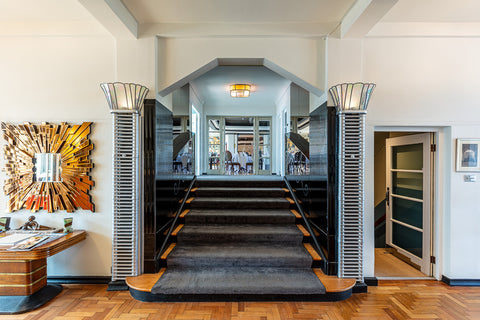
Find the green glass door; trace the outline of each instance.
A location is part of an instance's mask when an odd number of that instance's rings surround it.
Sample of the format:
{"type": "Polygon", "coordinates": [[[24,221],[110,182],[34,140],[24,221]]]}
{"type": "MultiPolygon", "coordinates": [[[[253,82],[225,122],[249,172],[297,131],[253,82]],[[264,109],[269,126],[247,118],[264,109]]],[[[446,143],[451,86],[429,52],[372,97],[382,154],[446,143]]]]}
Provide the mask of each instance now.
{"type": "Polygon", "coordinates": [[[430,253],[430,222],[431,218],[430,205],[431,198],[430,191],[430,133],[425,134],[411,135],[387,139],[386,145],[387,155],[387,170],[386,174],[387,198],[387,244],[397,250],[397,252],[410,259],[412,263],[420,267],[421,271],[427,275],[431,274],[430,253]]]}

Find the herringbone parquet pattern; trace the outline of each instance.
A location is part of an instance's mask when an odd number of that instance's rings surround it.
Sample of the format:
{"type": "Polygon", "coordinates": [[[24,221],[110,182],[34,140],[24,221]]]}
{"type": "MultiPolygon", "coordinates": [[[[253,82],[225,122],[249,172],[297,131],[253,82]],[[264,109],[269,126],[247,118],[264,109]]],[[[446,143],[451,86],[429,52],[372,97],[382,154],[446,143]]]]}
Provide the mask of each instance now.
{"type": "Polygon", "coordinates": [[[1,315],[1,320],[14,319],[76,320],[91,319],[120,319],[124,320],[145,319],[219,319],[248,320],[293,319],[300,320],[323,319],[369,319],[469,319],[473,320],[480,319],[480,288],[451,287],[435,281],[381,281],[379,287],[369,287],[369,294],[355,294],[349,299],[339,302],[257,302],[225,303],[221,302],[209,303],[147,303],[136,301],[126,292],[106,292],[106,285],[65,285],[62,293],[55,299],[44,307],[30,313],[9,316],[1,315]]]}

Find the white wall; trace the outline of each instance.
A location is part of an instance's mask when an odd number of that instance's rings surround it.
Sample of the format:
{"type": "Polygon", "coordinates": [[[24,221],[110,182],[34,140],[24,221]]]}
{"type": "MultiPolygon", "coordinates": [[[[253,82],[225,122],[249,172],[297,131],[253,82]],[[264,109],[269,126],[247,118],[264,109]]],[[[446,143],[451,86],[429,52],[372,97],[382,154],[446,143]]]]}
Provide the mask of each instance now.
{"type": "Polygon", "coordinates": [[[156,55],[155,46],[156,48],[156,42],[155,37],[150,37],[148,38],[144,38],[131,40],[119,39],[115,40],[115,55],[116,71],[115,80],[118,81],[128,83],[137,83],[145,86],[150,89],[146,98],[151,99],[155,98],[155,83],[156,79],[155,75],[156,55]]]}
{"type": "MultiPolygon", "coordinates": [[[[66,122],[76,124],[86,121],[94,122],[90,138],[94,145],[91,157],[95,165],[91,175],[96,184],[90,193],[97,212],[79,210],[74,213],[58,212],[51,214],[42,211],[35,213],[38,222],[43,225],[58,227],[62,226],[64,217],[74,217],[73,226],[77,229],[85,229],[89,235],[85,241],[49,259],[48,264],[48,275],[53,276],[82,276],[93,275],[110,276],[111,254],[111,118],[105,98],[98,84],[102,82],[115,80],[115,44],[113,38],[104,35],[83,37],[45,36],[40,37],[28,36],[19,37],[7,36],[0,36],[1,47],[0,54],[0,85],[2,96],[0,100],[0,121],[17,124],[27,121],[38,124],[44,121],[54,123],[66,122]]],[[[17,227],[23,224],[32,213],[26,210],[1,215],[10,216],[12,227],[17,227]]],[[[7,200],[2,191],[0,195],[0,208],[4,212],[7,200]]],[[[0,177],[1,182],[5,179],[5,173],[1,172],[0,177]]],[[[3,155],[0,160],[1,168],[4,164],[3,155]]]]}
{"type": "Polygon", "coordinates": [[[374,276],[373,260],[374,236],[373,220],[374,198],[373,182],[374,142],[373,134],[377,127],[414,127],[437,132],[439,139],[437,168],[439,172],[437,198],[437,245],[436,250],[438,265],[437,276],[444,275],[451,278],[480,278],[480,256],[474,254],[475,244],[480,242],[480,234],[477,227],[480,223],[479,206],[480,183],[463,183],[463,174],[455,172],[454,164],[455,138],[480,137],[480,90],[480,79],[478,75],[478,56],[480,56],[480,38],[437,38],[419,37],[417,38],[369,38],[362,40],[329,40],[328,53],[329,87],[341,82],[360,81],[373,82],[377,84],[372,96],[367,115],[366,203],[365,276],[374,276]]]}
{"type": "Polygon", "coordinates": [[[284,161],[282,161],[285,157],[285,146],[284,123],[284,113],[287,112],[287,128],[286,132],[290,132],[290,101],[291,103],[290,94],[290,85],[278,100],[276,103],[276,115],[273,119],[274,123],[273,129],[274,134],[273,135],[274,138],[272,152],[276,155],[275,168],[275,173],[282,175],[285,173],[285,168],[284,161]]]}
{"type": "Polygon", "coordinates": [[[323,54],[319,54],[319,50],[323,50],[323,40],[314,38],[265,37],[234,37],[230,38],[220,37],[199,37],[197,38],[158,38],[157,48],[158,52],[157,61],[157,90],[162,90],[199,69],[216,58],[265,58],[316,87],[322,88],[324,84],[324,64],[319,60],[323,54]]]}
{"type": "MultiPolygon", "coordinates": [[[[200,135],[197,141],[199,142],[197,147],[196,155],[199,159],[199,171],[201,172],[196,172],[197,176],[205,172],[206,172],[207,161],[206,158],[207,156],[205,152],[208,136],[206,116],[203,99],[197,93],[196,89],[193,85],[189,85],[189,114],[191,119],[192,112],[191,108],[193,104],[199,113],[199,129],[200,135]]],[[[188,129],[191,130],[191,128],[188,129]]]]}

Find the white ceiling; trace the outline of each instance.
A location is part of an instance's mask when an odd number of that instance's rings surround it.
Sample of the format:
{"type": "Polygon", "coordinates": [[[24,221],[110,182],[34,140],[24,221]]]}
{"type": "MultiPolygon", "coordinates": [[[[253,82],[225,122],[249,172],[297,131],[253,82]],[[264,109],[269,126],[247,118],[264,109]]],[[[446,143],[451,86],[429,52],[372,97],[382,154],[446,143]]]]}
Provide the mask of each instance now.
{"type": "Polygon", "coordinates": [[[76,0],[0,0],[0,22],[11,21],[19,21],[26,22],[30,21],[34,22],[43,21],[89,21],[94,20],[93,16],[76,0]]]}
{"type": "Polygon", "coordinates": [[[395,23],[414,22],[434,22],[443,23],[447,22],[454,23],[480,22],[480,0],[399,0],[395,5],[384,17],[380,22],[391,22],[395,23]]]}
{"type": "MultiPolygon", "coordinates": [[[[316,23],[336,22],[340,21],[355,1],[351,0],[245,0],[241,2],[229,0],[123,0],[128,9],[132,12],[139,23],[195,23],[224,22],[261,23],[275,22],[288,24],[293,22],[316,23]]],[[[480,22],[480,0],[399,0],[383,18],[381,22],[480,22]]],[[[10,21],[93,20],[93,16],[84,9],[78,0],[0,0],[0,22],[10,21]]]]}
{"type": "Polygon", "coordinates": [[[223,22],[265,23],[270,22],[323,22],[340,21],[344,14],[353,4],[355,0],[303,0],[299,1],[285,0],[245,0],[241,1],[229,0],[183,0],[179,1],[165,0],[123,0],[124,3],[140,23],[190,23],[223,22]]]}
{"type": "Polygon", "coordinates": [[[256,106],[261,107],[268,106],[272,106],[286,90],[290,84],[290,80],[285,79],[267,68],[262,66],[219,66],[195,79],[191,83],[195,90],[201,97],[207,106],[216,107],[229,106],[233,108],[239,108],[256,106]],[[250,97],[246,98],[231,98],[229,91],[229,85],[236,83],[239,84],[247,83],[252,85],[252,91],[250,97]]]}

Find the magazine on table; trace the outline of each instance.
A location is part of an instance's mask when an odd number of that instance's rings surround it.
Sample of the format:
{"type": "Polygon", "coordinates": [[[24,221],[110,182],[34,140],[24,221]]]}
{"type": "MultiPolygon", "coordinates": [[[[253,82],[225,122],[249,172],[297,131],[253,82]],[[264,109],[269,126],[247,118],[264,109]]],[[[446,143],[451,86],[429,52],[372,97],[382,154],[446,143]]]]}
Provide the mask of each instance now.
{"type": "Polygon", "coordinates": [[[54,240],[63,235],[64,234],[56,235],[43,235],[39,234],[41,235],[36,235],[32,236],[25,240],[20,242],[13,246],[8,249],[8,250],[15,251],[28,251],[40,245],[54,240]]]}

